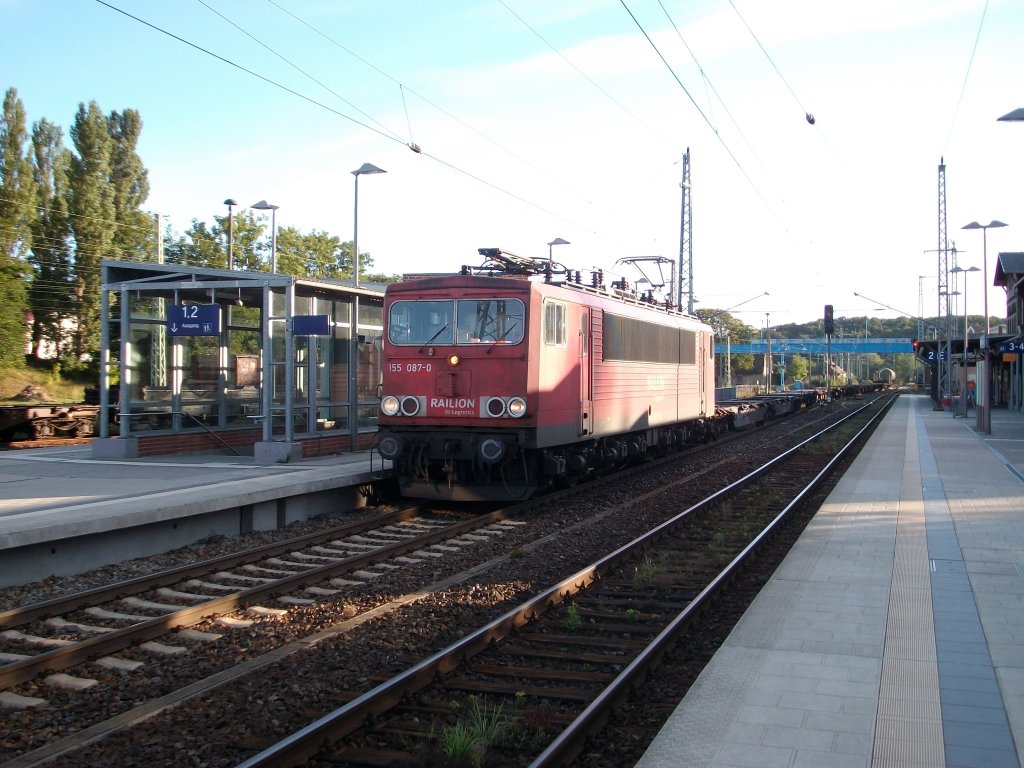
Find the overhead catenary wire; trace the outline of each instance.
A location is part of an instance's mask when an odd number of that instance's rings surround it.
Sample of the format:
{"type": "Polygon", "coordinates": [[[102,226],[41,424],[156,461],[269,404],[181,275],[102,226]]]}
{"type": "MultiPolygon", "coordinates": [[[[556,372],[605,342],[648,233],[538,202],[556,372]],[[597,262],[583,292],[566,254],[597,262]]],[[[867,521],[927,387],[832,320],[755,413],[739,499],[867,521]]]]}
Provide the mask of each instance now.
{"type": "Polygon", "coordinates": [[[787,232],[788,229],[739,160],[725,141],[718,130],[703,111],[658,47],[624,0],[619,1],[654,51],[710,129],[751,188],[776,220],[787,232]]]}
{"type": "MultiPolygon", "coordinates": [[[[229,59],[123,10],[103,0],[96,0],[96,2],[175,40],[256,78],[316,106],[374,132],[386,139],[408,146],[401,138],[397,138],[341,112],[313,98],[229,59]]],[[[505,188],[442,158],[424,151],[418,147],[412,147],[415,152],[494,190],[561,221],[572,224],[586,231],[589,228],[576,222],[505,188]]]]}
{"type": "Polygon", "coordinates": [[[789,91],[800,108],[804,113],[806,121],[813,126],[816,122],[815,117],[804,107],[796,93],[777,66],[772,58],[750,26],[736,7],[733,0],[729,0],[730,5],[761,50],[783,83],[789,91]]]}
{"type": "Polygon", "coordinates": [[[393,139],[400,140],[400,135],[385,126],[370,115],[345,98],[325,83],[306,71],[220,12],[213,8],[204,0],[196,0],[203,6],[255,42],[266,50],[315,83],[332,95],[377,125],[384,131],[390,134],[393,139]]]}
{"type": "Polygon", "coordinates": [[[945,155],[946,151],[945,148],[949,141],[952,134],[967,87],[977,52],[989,5],[989,0],[986,0],[979,22],[977,31],[957,101],[951,118],[948,132],[943,147],[941,155],[945,155]]]}
{"type": "Polygon", "coordinates": [[[437,104],[408,86],[372,62],[352,50],[274,0],[267,0],[267,2],[309,30],[398,86],[409,125],[409,140],[406,145],[415,152],[422,153],[422,148],[413,140],[411,122],[405,96],[408,92],[459,125],[488,143],[579,198],[585,200],[587,196],[567,184],[564,179],[554,176],[546,169],[535,164],[477,129],[450,111],[437,104]]]}
{"type": "Polygon", "coordinates": [[[663,141],[669,146],[675,146],[675,142],[670,141],[613,96],[604,88],[573,62],[568,57],[541,34],[521,16],[517,13],[503,0],[496,1],[569,66],[622,111],[655,136],[663,141]]]}
{"type": "Polygon", "coordinates": [[[755,160],[763,169],[764,165],[755,149],[744,133],[723,99],[711,81],[704,68],[682,34],[677,24],[662,1],[658,0],[658,4],[684,47],[697,67],[703,81],[712,92],[741,139],[750,151],[755,160]]]}

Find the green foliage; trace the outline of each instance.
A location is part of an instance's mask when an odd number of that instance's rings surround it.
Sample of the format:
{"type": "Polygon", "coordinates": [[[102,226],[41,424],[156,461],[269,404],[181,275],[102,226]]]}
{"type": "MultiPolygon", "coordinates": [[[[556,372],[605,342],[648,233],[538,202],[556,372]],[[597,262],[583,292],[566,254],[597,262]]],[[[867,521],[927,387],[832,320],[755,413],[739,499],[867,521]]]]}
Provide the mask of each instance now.
{"type": "Polygon", "coordinates": [[[30,248],[35,211],[35,187],[32,176],[32,167],[25,150],[27,139],[25,108],[12,87],[6,93],[0,118],[0,306],[3,310],[0,314],[0,371],[16,366],[21,363],[26,340],[25,319],[28,308],[27,271],[21,257],[30,248]]]}
{"type": "Polygon", "coordinates": [[[282,228],[278,234],[278,271],[287,274],[306,276],[315,279],[331,278],[352,279],[351,243],[342,243],[339,238],[316,230],[306,235],[293,228],[282,228]]]}
{"type": "MultiPolygon", "coordinates": [[[[35,216],[36,195],[31,163],[26,151],[28,137],[25,108],[13,87],[6,92],[0,117],[0,254],[12,258],[21,258],[31,246],[31,226],[35,216]]],[[[5,306],[4,311],[9,313],[13,307],[5,306]]]]}
{"type": "Polygon", "coordinates": [[[23,263],[0,252],[0,306],[3,310],[0,314],[0,372],[23,363],[26,338],[25,311],[27,306],[27,300],[24,276],[23,263]]]}
{"type": "Polygon", "coordinates": [[[570,603],[565,610],[564,624],[567,630],[574,632],[582,630],[583,624],[578,605],[575,603],[570,603]]]}
{"type": "Polygon", "coordinates": [[[745,341],[758,336],[759,331],[736,318],[727,311],[718,309],[697,309],[696,314],[698,318],[713,328],[716,340],[722,341],[728,338],[735,342],[745,341]]]}
{"type": "Polygon", "coordinates": [[[99,301],[100,262],[104,259],[114,258],[114,227],[115,213],[113,189],[109,182],[111,173],[111,159],[114,147],[107,120],[94,101],[87,107],[81,103],[70,133],[78,154],[72,157],[70,195],[71,228],[74,234],[75,296],[77,307],[77,324],[74,348],[75,355],[96,354],[99,346],[99,301]]]}
{"type": "Polygon", "coordinates": [[[810,370],[810,362],[808,358],[802,355],[798,355],[794,354],[786,357],[786,380],[789,382],[806,380],[810,370]]]}
{"type": "Polygon", "coordinates": [[[489,750],[499,743],[511,728],[512,722],[504,713],[504,705],[491,706],[486,700],[476,696],[470,696],[465,717],[454,724],[445,728],[441,736],[442,747],[446,755],[453,760],[467,763],[474,766],[482,766],[489,750]]]}
{"type": "Polygon", "coordinates": [[[68,340],[61,322],[74,315],[72,247],[68,197],[69,193],[71,154],[63,145],[62,130],[45,119],[34,124],[32,138],[34,171],[40,203],[39,214],[33,225],[33,248],[28,260],[34,270],[28,292],[33,319],[31,332],[33,353],[45,343],[60,353],[68,348],[68,340]]]}
{"type": "Polygon", "coordinates": [[[226,251],[219,239],[216,232],[208,229],[206,223],[193,220],[190,228],[184,235],[173,241],[165,241],[165,258],[168,263],[179,264],[184,266],[217,268],[224,269],[227,265],[226,251]]]}
{"type": "Polygon", "coordinates": [[[482,758],[480,746],[476,737],[469,726],[460,722],[444,729],[441,737],[442,747],[446,755],[454,760],[469,762],[473,765],[482,765],[482,758]]]}
{"type": "Polygon", "coordinates": [[[112,141],[110,164],[109,184],[112,190],[112,200],[114,212],[114,225],[113,246],[118,258],[130,260],[142,260],[155,251],[155,240],[157,236],[151,217],[139,209],[149,195],[148,173],[136,151],[142,128],[142,120],[138,110],[128,109],[120,113],[112,112],[108,120],[108,131],[112,141]]]}
{"type": "Polygon", "coordinates": [[[645,556],[643,560],[637,564],[634,574],[634,582],[640,584],[647,584],[651,582],[659,571],[659,567],[649,556],[645,556]]]}

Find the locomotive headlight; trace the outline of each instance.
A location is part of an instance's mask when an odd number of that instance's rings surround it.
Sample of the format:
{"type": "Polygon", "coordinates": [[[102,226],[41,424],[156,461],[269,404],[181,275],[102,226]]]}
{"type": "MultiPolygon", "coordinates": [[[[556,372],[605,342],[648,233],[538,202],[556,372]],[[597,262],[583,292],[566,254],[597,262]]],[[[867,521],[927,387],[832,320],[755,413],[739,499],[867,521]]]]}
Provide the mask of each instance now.
{"type": "Polygon", "coordinates": [[[383,398],[380,406],[383,413],[388,416],[395,416],[399,411],[400,407],[399,398],[390,395],[383,398]]]}
{"type": "Polygon", "coordinates": [[[462,359],[457,354],[453,354],[448,357],[448,362],[450,366],[455,367],[459,365],[462,359]]]}
{"type": "Polygon", "coordinates": [[[526,399],[519,397],[514,397],[509,399],[507,406],[507,410],[509,415],[515,418],[520,418],[526,414],[527,406],[526,399]]]}

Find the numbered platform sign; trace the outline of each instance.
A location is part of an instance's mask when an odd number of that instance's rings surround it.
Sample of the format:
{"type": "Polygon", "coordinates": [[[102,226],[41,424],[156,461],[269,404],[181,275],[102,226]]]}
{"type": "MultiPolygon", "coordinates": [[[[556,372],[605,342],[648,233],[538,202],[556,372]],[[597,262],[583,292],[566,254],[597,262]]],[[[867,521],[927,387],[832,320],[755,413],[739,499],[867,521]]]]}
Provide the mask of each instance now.
{"type": "Polygon", "coordinates": [[[216,304],[183,304],[168,307],[166,324],[169,336],[218,336],[220,332],[220,306],[216,304]]]}

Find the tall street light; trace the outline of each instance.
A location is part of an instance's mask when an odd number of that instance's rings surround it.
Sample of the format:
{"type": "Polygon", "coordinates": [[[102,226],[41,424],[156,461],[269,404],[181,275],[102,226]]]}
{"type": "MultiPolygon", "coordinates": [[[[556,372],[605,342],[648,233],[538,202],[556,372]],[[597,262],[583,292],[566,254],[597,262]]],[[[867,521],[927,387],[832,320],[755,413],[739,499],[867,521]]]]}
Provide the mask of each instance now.
{"type": "MultiPolygon", "coordinates": [[[[359,334],[358,335],[360,310],[358,293],[352,299],[351,332],[349,366],[349,427],[351,450],[358,450],[359,424],[359,390],[357,374],[359,334]]],[[[353,264],[354,286],[359,287],[358,211],[359,176],[364,175],[386,173],[385,170],[369,163],[365,163],[359,168],[351,172],[355,176],[354,191],[353,254],[353,264]]]]}
{"type": "Polygon", "coordinates": [[[962,381],[959,411],[958,415],[966,418],[967,414],[968,388],[968,380],[967,376],[968,362],[968,318],[967,295],[967,273],[980,271],[974,266],[967,268],[956,266],[950,271],[955,274],[960,273],[964,273],[964,327],[963,344],[962,367],[962,381]]]}
{"type": "Polygon", "coordinates": [[[990,396],[991,380],[990,362],[988,356],[988,341],[990,333],[990,323],[987,300],[988,290],[987,265],[987,229],[1004,227],[1008,225],[998,220],[993,220],[987,225],[982,225],[975,220],[961,228],[965,230],[972,230],[981,229],[983,233],[983,270],[984,292],[984,308],[986,332],[984,347],[983,376],[983,383],[980,389],[977,404],[977,425],[984,434],[991,434],[990,396]]]}
{"type": "Polygon", "coordinates": [[[277,233],[276,226],[276,210],[280,209],[278,205],[270,204],[265,199],[249,206],[253,209],[265,211],[270,209],[272,217],[272,247],[271,270],[274,275],[277,271],[277,256],[276,237],[277,233]]]}
{"type": "Polygon", "coordinates": [[[228,270],[234,270],[233,245],[233,206],[238,204],[236,200],[228,198],[223,203],[228,206],[228,270]]]}
{"type": "Polygon", "coordinates": [[[359,262],[358,239],[358,200],[359,176],[364,175],[386,173],[385,170],[369,163],[364,163],[360,168],[351,172],[355,177],[354,202],[353,252],[353,262],[354,284],[357,288],[359,285],[359,262]]]}
{"type": "Polygon", "coordinates": [[[990,334],[990,323],[987,302],[988,287],[987,270],[987,229],[992,228],[999,228],[1009,226],[999,220],[993,220],[987,225],[982,225],[975,220],[961,228],[965,230],[974,230],[981,229],[983,232],[983,279],[985,288],[984,295],[984,308],[986,327],[986,334],[990,334]]]}

